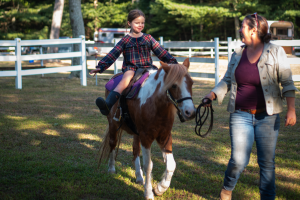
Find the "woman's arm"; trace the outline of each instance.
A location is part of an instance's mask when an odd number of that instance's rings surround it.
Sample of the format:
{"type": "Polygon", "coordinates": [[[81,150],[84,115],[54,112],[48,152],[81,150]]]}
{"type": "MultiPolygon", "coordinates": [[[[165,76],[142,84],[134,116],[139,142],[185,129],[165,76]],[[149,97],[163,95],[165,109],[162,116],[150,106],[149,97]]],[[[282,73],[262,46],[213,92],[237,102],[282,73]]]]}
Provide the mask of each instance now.
{"type": "Polygon", "coordinates": [[[292,126],[296,124],[296,119],[295,102],[295,98],[293,97],[286,97],[287,105],[288,109],[285,119],[285,126],[291,125],[292,126]]]}
{"type": "Polygon", "coordinates": [[[287,97],[284,94],[289,91],[298,91],[298,89],[294,86],[294,82],[292,78],[292,73],[289,62],[288,62],[286,53],[282,47],[280,47],[278,48],[277,57],[277,66],[279,81],[282,87],[283,87],[282,90],[283,97],[287,97]]]}

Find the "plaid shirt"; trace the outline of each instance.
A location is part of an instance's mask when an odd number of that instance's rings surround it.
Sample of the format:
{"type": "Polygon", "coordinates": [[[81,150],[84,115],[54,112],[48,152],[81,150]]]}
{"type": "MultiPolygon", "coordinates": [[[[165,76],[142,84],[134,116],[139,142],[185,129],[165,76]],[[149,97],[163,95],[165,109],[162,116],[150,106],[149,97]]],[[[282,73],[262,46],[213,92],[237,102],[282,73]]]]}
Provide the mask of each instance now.
{"type": "Polygon", "coordinates": [[[147,34],[142,34],[144,35],[138,38],[134,38],[128,35],[124,36],[108,54],[101,60],[99,62],[96,68],[100,68],[100,73],[101,73],[111,66],[122,53],[124,57],[122,68],[123,72],[127,70],[134,70],[134,72],[137,68],[144,67],[153,67],[151,56],[151,49],[157,57],[162,61],[166,63],[172,63],[177,64],[176,59],[171,55],[162,47],[159,44],[151,35],[147,34]]]}

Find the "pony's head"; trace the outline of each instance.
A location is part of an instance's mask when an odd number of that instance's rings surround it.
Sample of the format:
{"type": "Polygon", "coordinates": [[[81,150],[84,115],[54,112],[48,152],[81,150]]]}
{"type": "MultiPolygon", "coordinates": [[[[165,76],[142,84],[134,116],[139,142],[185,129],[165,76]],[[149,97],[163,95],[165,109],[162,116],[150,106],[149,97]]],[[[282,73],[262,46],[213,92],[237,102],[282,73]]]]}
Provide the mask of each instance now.
{"type": "Polygon", "coordinates": [[[162,88],[163,91],[167,91],[173,99],[173,103],[180,111],[184,119],[185,120],[189,120],[195,117],[195,108],[192,99],[192,91],[193,79],[192,81],[190,74],[189,76],[188,70],[190,63],[188,58],[182,63],[184,64],[168,64],[161,62],[161,66],[164,71],[166,74],[164,77],[164,84],[162,88]]]}

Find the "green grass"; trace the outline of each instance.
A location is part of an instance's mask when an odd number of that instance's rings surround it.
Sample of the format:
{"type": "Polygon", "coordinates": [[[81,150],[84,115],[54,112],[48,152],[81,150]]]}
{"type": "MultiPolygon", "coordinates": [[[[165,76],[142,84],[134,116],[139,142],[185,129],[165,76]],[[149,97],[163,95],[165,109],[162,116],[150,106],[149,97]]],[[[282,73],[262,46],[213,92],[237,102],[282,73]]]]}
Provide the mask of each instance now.
{"type": "MultiPolygon", "coordinates": [[[[107,174],[107,166],[103,165],[97,170],[97,154],[107,123],[106,118],[101,115],[94,102],[98,96],[104,96],[103,86],[106,82],[107,76],[98,78],[98,86],[95,86],[95,79],[88,79],[88,87],[80,86],[80,79],[68,79],[66,74],[51,74],[53,75],[23,77],[23,90],[16,90],[14,78],[0,78],[0,199],[143,199],[143,186],[136,184],[134,166],[132,162],[132,136],[124,133],[122,139],[116,165],[117,174],[107,174]]],[[[156,199],[217,199],[223,180],[224,173],[230,156],[230,142],[228,124],[229,114],[226,110],[228,97],[226,97],[222,106],[214,105],[215,114],[213,132],[205,139],[198,137],[194,132],[195,121],[182,123],[176,118],[173,128],[173,151],[177,166],[170,187],[162,197],[156,197],[156,199]]],[[[277,199],[300,199],[300,109],[299,94],[297,94],[296,106],[298,119],[298,123],[293,127],[283,127],[283,121],[285,112],[281,114],[281,128],[276,153],[276,184],[277,199]]],[[[242,174],[233,193],[233,199],[259,199],[259,168],[257,164],[256,149],[254,145],[249,165],[242,174]]],[[[159,147],[155,142],[152,146],[153,174],[153,185],[157,184],[160,180],[165,168],[159,147]]],[[[196,79],[193,89],[194,104],[199,104],[201,99],[213,86],[213,81],[196,79]]],[[[299,89],[300,84],[296,83],[299,89]]]]}

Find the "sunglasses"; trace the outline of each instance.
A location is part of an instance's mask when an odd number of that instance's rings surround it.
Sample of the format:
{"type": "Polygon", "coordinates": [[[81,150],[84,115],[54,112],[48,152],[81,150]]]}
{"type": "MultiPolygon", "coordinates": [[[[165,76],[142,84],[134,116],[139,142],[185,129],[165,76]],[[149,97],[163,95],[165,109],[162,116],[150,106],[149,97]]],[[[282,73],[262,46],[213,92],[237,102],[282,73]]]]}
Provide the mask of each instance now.
{"type": "Polygon", "coordinates": [[[256,22],[257,26],[258,29],[258,24],[257,13],[255,11],[255,13],[251,15],[251,17],[255,17],[256,22]]]}

